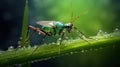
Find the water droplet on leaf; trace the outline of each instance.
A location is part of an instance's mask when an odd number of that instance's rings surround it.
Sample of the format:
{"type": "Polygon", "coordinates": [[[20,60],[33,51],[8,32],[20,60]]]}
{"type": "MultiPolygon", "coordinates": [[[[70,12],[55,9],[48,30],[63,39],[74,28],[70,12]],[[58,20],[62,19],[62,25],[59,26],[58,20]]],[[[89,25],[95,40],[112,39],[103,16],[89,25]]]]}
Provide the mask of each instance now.
{"type": "Polygon", "coordinates": [[[13,45],[12,47],[11,45],[9,48],[8,46],[8,51],[13,51],[14,49],[13,45]]]}
{"type": "Polygon", "coordinates": [[[115,32],[120,32],[120,31],[117,27],[114,31],[115,32]]]}
{"type": "Polygon", "coordinates": [[[21,43],[21,41],[18,41],[19,46],[21,43]]]}
{"type": "Polygon", "coordinates": [[[65,37],[65,39],[68,39],[68,37],[65,37]]]}
{"type": "Polygon", "coordinates": [[[83,53],[84,53],[84,50],[80,51],[83,53]]]}
{"type": "Polygon", "coordinates": [[[34,63],[34,61],[31,61],[31,63],[34,63]]]}
{"type": "Polygon", "coordinates": [[[73,52],[70,52],[70,54],[73,54],[73,52]]]}
{"type": "Polygon", "coordinates": [[[99,30],[97,34],[97,36],[103,36],[104,34],[105,33],[101,30],[99,30]]]}
{"type": "Polygon", "coordinates": [[[39,35],[41,35],[40,31],[38,34],[39,35]]]}
{"type": "Polygon", "coordinates": [[[23,37],[20,37],[20,41],[22,38],[23,37]]]}

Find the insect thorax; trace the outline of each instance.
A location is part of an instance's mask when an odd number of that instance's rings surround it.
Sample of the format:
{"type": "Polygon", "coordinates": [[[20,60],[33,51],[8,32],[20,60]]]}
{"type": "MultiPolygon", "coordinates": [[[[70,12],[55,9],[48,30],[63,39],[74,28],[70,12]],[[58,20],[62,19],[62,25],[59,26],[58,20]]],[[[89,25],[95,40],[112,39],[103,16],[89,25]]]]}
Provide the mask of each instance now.
{"type": "Polygon", "coordinates": [[[47,32],[48,33],[55,34],[59,34],[60,31],[64,28],[64,24],[60,23],[62,22],[54,21],[54,28],[53,30],[53,27],[52,27],[48,25],[42,27],[43,31],[47,32]]]}

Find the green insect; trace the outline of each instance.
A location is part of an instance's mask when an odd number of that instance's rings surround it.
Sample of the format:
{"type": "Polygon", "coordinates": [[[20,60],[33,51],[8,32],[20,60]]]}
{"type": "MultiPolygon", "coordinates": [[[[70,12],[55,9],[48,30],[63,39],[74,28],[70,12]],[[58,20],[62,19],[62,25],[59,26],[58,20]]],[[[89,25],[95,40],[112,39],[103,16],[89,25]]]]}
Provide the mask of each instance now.
{"type": "MultiPolygon", "coordinates": [[[[39,34],[44,36],[40,42],[44,41],[46,37],[52,36],[56,36],[56,34],[60,35],[61,37],[59,48],[62,43],[62,39],[63,40],[65,36],[65,32],[66,30],[69,34],[70,33],[74,32],[73,29],[79,32],[82,36],[79,36],[80,38],[90,44],[88,41],[81,37],[84,35],[78,28],[73,25],[73,21],[74,23],[78,18],[79,20],[80,16],[77,16],[74,20],[73,17],[73,10],[71,16],[71,21],[65,24],[61,23],[63,22],[57,21],[39,21],[35,23],[41,26],[41,28],[32,26],[33,25],[29,25],[28,28],[33,30],[35,31],[31,34],[30,38],[35,32],[39,33],[39,34]]],[[[37,50],[37,48],[33,51],[33,52],[37,50]]],[[[72,6],[72,1],[71,3],[71,8],[72,6]]],[[[59,54],[60,52],[60,47],[59,49],[59,54]]],[[[30,39],[29,37],[28,39],[30,39]]]]}
{"type": "MultiPolygon", "coordinates": [[[[52,36],[56,36],[56,34],[60,35],[61,37],[59,48],[62,43],[62,41],[65,36],[65,31],[67,30],[68,33],[70,33],[74,32],[73,29],[77,31],[82,35],[84,35],[82,32],[75,27],[74,27],[72,22],[71,22],[64,24],[62,22],[56,21],[38,21],[37,24],[43,27],[39,28],[38,28],[31,25],[29,25],[29,29],[35,30],[33,31],[38,33],[39,33],[39,34],[44,36],[42,40],[39,42],[41,42],[47,37],[52,36]]],[[[79,36],[80,38],[89,43],[88,41],[82,38],[82,36],[79,36]]],[[[59,49],[59,54],[60,52],[60,47],[59,49]]],[[[36,47],[36,49],[34,51],[38,49],[36,47]]],[[[32,36],[34,34],[33,32],[32,36]]]]}

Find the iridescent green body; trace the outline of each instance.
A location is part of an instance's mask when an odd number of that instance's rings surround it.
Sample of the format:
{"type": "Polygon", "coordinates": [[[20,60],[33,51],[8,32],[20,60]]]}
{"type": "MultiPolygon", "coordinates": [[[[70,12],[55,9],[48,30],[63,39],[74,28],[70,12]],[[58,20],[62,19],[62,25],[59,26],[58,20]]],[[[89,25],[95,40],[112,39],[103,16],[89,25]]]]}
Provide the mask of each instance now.
{"type": "Polygon", "coordinates": [[[64,24],[58,21],[41,21],[38,23],[36,23],[42,26],[42,30],[45,32],[51,34],[49,35],[61,34],[61,33],[63,30],[65,26],[64,24]]]}

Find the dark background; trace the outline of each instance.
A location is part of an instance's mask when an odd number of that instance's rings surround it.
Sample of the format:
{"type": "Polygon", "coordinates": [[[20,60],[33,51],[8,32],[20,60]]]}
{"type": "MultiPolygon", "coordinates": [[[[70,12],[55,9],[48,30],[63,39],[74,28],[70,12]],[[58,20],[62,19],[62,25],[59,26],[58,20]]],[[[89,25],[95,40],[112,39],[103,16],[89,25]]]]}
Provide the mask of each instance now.
{"type": "Polygon", "coordinates": [[[10,46],[14,46],[12,45],[17,46],[19,45],[16,45],[19,39],[21,34],[21,30],[22,26],[21,27],[22,24],[23,14],[25,2],[24,0],[10,0],[12,1],[6,0],[1,0],[0,3],[0,49],[5,50],[10,46]]]}

